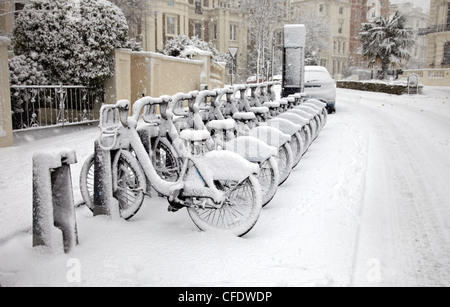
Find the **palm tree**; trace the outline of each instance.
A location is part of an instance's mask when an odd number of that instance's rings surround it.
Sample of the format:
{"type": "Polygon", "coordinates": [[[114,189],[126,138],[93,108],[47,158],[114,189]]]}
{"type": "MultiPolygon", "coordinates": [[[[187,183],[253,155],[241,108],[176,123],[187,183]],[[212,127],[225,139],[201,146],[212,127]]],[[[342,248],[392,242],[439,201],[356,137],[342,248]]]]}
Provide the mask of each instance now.
{"type": "Polygon", "coordinates": [[[363,56],[371,62],[381,62],[382,68],[382,72],[379,78],[385,78],[388,70],[391,63],[395,63],[404,60],[408,60],[411,56],[408,49],[415,44],[412,31],[405,26],[406,20],[406,16],[397,11],[396,13],[387,18],[380,16],[374,22],[363,24],[363,31],[361,32],[362,48],[363,56]]]}

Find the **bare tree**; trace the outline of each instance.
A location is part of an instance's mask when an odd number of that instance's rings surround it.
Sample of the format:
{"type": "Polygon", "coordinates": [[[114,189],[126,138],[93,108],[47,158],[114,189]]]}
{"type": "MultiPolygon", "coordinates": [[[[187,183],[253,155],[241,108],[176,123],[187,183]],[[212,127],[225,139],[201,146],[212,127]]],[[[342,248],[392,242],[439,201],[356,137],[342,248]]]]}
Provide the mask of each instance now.
{"type": "Polygon", "coordinates": [[[256,68],[257,78],[263,73],[265,65],[271,59],[272,53],[271,47],[275,30],[280,28],[284,23],[287,11],[286,1],[282,0],[239,0],[236,9],[245,15],[244,22],[248,29],[249,35],[249,45],[253,46],[253,56],[250,60],[249,64],[256,68]]]}
{"type": "Polygon", "coordinates": [[[315,15],[310,12],[306,13],[307,12],[300,11],[298,16],[296,16],[296,22],[300,24],[304,24],[306,27],[306,58],[313,60],[306,64],[311,65],[310,64],[319,65],[319,63],[315,63],[313,59],[319,54],[323,51],[328,49],[329,41],[330,29],[329,20],[321,16],[315,15]]]}
{"type": "Polygon", "coordinates": [[[157,0],[109,0],[120,8],[125,16],[129,27],[129,36],[139,42],[143,41],[142,40],[143,31],[142,29],[146,16],[152,12],[153,8],[156,4],[157,0]]]}

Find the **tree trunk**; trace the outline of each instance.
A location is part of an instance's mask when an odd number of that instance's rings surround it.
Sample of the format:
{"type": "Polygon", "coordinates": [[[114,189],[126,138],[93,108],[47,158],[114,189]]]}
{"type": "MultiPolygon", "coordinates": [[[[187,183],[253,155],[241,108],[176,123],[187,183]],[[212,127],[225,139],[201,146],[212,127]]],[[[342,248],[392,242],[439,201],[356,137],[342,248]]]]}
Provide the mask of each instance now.
{"type": "Polygon", "coordinates": [[[382,63],[382,71],[379,77],[379,79],[386,79],[388,75],[389,66],[390,64],[390,60],[388,56],[387,58],[383,58],[382,63]]]}

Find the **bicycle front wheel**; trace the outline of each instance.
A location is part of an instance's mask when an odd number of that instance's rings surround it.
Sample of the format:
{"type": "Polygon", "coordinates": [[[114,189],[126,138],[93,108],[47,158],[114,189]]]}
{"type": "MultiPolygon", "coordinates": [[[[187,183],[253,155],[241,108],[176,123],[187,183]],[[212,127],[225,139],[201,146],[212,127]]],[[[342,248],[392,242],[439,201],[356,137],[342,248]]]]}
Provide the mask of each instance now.
{"type": "Polygon", "coordinates": [[[262,192],[262,203],[263,207],[269,204],[274,197],[277,191],[280,178],[280,172],[279,174],[278,164],[275,158],[272,157],[260,165],[260,172],[258,176],[258,179],[260,183],[262,192]]]}
{"type": "MultiPolygon", "coordinates": [[[[146,184],[145,175],[134,157],[128,152],[121,152],[120,156],[112,169],[115,174],[117,183],[114,186],[113,196],[119,201],[119,209],[120,215],[123,219],[128,220],[132,218],[138,211],[143,203],[146,184]]],[[[80,176],[80,191],[87,207],[92,211],[94,211],[94,183],[95,169],[94,165],[95,161],[95,156],[93,154],[88,157],[83,166],[80,176]]]]}
{"type": "Polygon", "coordinates": [[[291,145],[292,152],[294,161],[293,164],[293,168],[295,168],[299,163],[303,156],[304,148],[304,142],[300,132],[298,132],[292,136],[291,145]]]}
{"type": "Polygon", "coordinates": [[[227,195],[227,198],[220,209],[208,205],[204,206],[200,205],[196,206],[188,207],[188,213],[195,224],[201,231],[217,231],[232,234],[241,237],[247,234],[255,225],[259,218],[262,207],[261,194],[261,188],[258,180],[255,176],[250,176],[241,183],[232,181],[216,181],[216,187],[227,195]]]}
{"type": "Polygon", "coordinates": [[[289,177],[291,174],[293,167],[294,160],[292,150],[289,142],[279,148],[278,155],[278,164],[280,172],[280,181],[279,185],[281,186],[289,177]]]}

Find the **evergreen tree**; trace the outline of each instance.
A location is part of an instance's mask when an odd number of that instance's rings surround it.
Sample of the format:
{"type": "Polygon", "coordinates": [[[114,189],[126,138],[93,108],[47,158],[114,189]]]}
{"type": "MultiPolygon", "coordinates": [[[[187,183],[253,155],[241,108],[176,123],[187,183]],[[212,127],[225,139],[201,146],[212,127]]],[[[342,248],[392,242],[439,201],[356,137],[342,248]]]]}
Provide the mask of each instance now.
{"type": "MultiPolygon", "coordinates": [[[[32,0],[17,17],[13,35],[13,45],[15,55],[33,59],[36,64],[41,67],[46,78],[50,83],[79,84],[100,86],[113,74],[114,52],[115,48],[128,47],[128,26],[122,12],[117,6],[106,0],[32,0]]],[[[13,64],[18,62],[13,59],[10,63],[12,76],[17,73],[21,74],[21,78],[13,78],[13,80],[30,80],[23,75],[27,72],[21,71],[19,66],[13,64]]]]}
{"type": "Polygon", "coordinates": [[[390,65],[403,60],[408,60],[411,56],[408,49],[414,45],[413,35],[410,29],[406,28],[406,16],[397,11],[396,13],[387,18],[380,16],[374,22],[364,24],[361,34],[362,44],[362,51],[365,58],[371,61],[381,62],[382,72],[380,78],[385,78],[390,65]]]}

